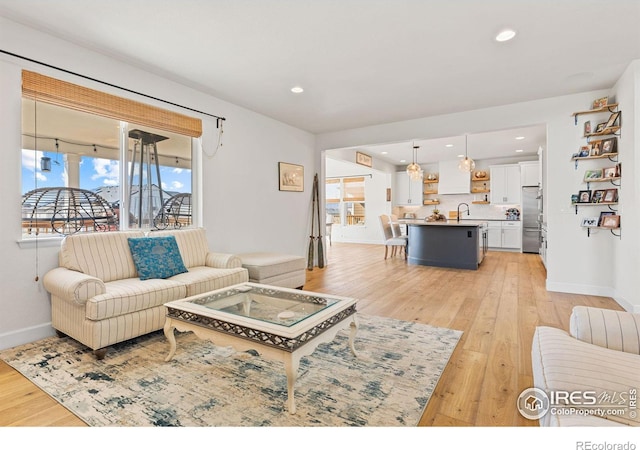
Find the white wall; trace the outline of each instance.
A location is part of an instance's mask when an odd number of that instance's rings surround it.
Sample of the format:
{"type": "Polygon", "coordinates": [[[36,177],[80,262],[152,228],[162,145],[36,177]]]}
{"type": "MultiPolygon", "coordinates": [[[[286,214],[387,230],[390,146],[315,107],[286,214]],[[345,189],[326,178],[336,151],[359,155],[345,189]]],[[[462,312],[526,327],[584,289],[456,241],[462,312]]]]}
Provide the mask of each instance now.
{"type": "MultiPolygon", "coordinates": [[[[626,309],[640,310],[640,297],[623,297],[616,290],[616,283],[619,276],[629,278],[638,292],[637,265],[620,267],[616,273],[616,237],[604,233],[588,238],[580,226],[580,215],[576,215],[570,204],[570,195],[580,189],[583,170],[575,171],[570,158],[583,142],[581,127],[574,126],[572,112],[589,109],[593,99],[610,94],[607,90],[596,91],[477,110],[323,134],[318,136],[318,150],[408,140],[417,135],[427,138],[434,138],[541,124],[547,124],[547,142],[545,148],[545,211],[548,229],[547,289],[557,291],[612,296],[626,309]]],[[[623,130],[624,139],[635,139],[626,134],[631,126],[624,112],[625,126],[623,130]]],[[[622,234],[622,246],[630,232],[622,234]]],[[[632,93],[636,103],[639,94],[632,93]]],[[[628,143],[633,148],[635,140],[628,143]]],[[[626,288],[625,293],[634,291],[626,288]]],[[[631,77],[638,81],[636,74],[631,77]]]]}
{"type": "MultiPolygon", "coordinates": [[[[312,180],[320,161],[314,151],[315,137],[308,133],[97,53],[89,51],[0,17],[0,41],[4,50],[202,111],[226,117],[224,125],[223,145],[214,158],[202,157],[203,221],[212,248],[222,252],[275,251],[305,255],[310,217],[312,180]],[[278,187],[278,161],[304,165],[305,169],[305,193],[279,192],[278,187]]],[[[2,255],[2,269],[0,273],[0,349],[51,335],[49,297],[42,286],[42,276],[57,264],[57,241],[51,247],[42,242],[37,250],[31,246],[24,248],[18,245],[21,233],[20,224],[21,70],[25,68],[78,84],[191,115],[197,114],[149,100],[0,53],[0,134],[3,143],[0,188],[3,198],[3,216],[0,222],[0,251],[2,255]]],[[[217,137],[214,119],[203,116],[203,145],[206,153],[213,153],[217,137]]]]}
{"type": "Polygon", "coordinates": [[[614,246],[616,254],[614,269],[614,285],[616,289],[615,297],[635,305],[636,312],[640,312],[640,302],[638,274],[640,267],[640,235],[638,231],[640,227],[640,181],[637,176],[640,172],[640,122],[639,118],[640,110],[640,61],[635,61],[627,70],[618,82],[612,91],[619,103],[619,108],[622,112],[622,132],[618,141],[622,174],[619,208],[621,215],[622,239],[614,239],[614,246]]]}

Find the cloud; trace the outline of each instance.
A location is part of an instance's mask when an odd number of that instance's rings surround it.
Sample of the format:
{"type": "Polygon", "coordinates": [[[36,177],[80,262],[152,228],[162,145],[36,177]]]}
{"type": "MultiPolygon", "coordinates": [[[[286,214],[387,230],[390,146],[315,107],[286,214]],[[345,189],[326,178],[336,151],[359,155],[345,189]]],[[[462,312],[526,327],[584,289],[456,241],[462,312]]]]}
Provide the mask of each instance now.
{"type": "Polygon", "coordinates": [[[91,177],[93,181],[102,179],[102,184],[109,186],[119,185],[119,161],[99,158],[93,158],[93,168],[95,172],[91,177]]]}
{"type": "Polygon", "coordinates": [[[184,171],[184,169],[180,168],[174,168],[171,173],[180,174],[184,171]]]}
{"type": "Polygon", "coordinates": [[[178,190],[184,187],[184,183],[177,181],[173,181],[171,184],[172,189],[177,190],[178,190]]]}

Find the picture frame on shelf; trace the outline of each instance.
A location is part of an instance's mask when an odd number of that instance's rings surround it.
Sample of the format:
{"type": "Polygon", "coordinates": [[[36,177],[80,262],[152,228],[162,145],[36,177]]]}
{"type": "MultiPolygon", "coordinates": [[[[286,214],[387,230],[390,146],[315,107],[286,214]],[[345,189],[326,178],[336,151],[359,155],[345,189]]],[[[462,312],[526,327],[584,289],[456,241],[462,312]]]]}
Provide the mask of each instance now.
{"type": "Polygon", "coordinates": [[[591,149],[591,145],[583,145],[585,146],[581,146],[580,151],[577,155],[577,157],[587,157],[590,155],[591,149]]]}
{"type": "Polygon", "coordinates": [[[596,180],[603,178],[603,169],[589,169],[585,171],[584,177],[584,181],[586,182],[596,180]]]}
{"type": "Polygon", "coordinates": [[[603,123],[600,123],[596,126],[595,133],[601,133],[605,130],[606,126],[606,122],[601,122],[603,123]]]}
{"type": "Polygon", "coordinates": [[[604,228],[619,228],[620,224],[620,216],[615,214],[611,215],[608,215],[603,217],[602,222],[600,226],[604,228]]]}
{"type": "Polygon", "coordinates": [[[572,194],[571,197],[571,204],[575,204],[579,203],[579,195],[577,194],[572,194]]]}
{"type": "Polygon", "coordinates": [[[591,201],[592,191],[590,190],[580,190],[578,193],[578,202],[576,203],[590,203],[591,201]]]}
{"type": "Polygon", "coordinates": [[[608,128],[615,126],[616,121],[618,121],[620,117],[621,114],[620,111],[619,111],[612,113],[609,118],[605,125],[605,129],[608,128]]]}
{"type": "Polygon", "coordinates": [[[591,203],[601,203],[603,200],[605,193],[606,190],[602,189],[600,190],[596,190],[594,191],[591,199],[591,203]]]}
{"type": "Polygon", "coordinates": [[[602,145],[602,153],[615,153],[617,149],[616,140],[615,138],[610,138],[601,141],[602,145]]]}
{"type": "Polygon", "coordinates": [[[603,168],[602,171],[603,171],[602,178],[607,179],[617,178],[619,176],[618,173],[618,165],[616,165],[616,166],[603,168]]]}
{"type": "Polygon", "coordinates": [[[614,189],[606,189],[602,202],[607,203],[613,203],[617,202],[618,198],[618,189],[612,188],[614,189]]]}
{"type": "Polygon", "coordinates": [[[596,141],[591,142],[591,148],[589,156],[600,156],[602,152],[602,140],[598,140],[596,141]]]}
{"type": "Polygon", "coordinates": [[[598,222],[598,226],[602,226],[603,221],[605,217],[615,215],[615,211],[603,211],[601,212],[600,213],[598,222]]]}
{"type": "Polygon", "coordinates": [[[596,227],[598,226],[599,218],[597,217],[586,217],[582,219],[581,226],[584,227],[596,227]]]}
{"type": "Polygon", "coordinates": [[[608,96],[606,96],[597,99],[593,101],[592,106],[592,110],[600,109],[608,105],[608,96]]]}
{"type": "Polygon", "coordinates": [[[591,134],[592,129],[591,126],[591,121],[585,121],[584,124],[584,135],[586,136],[590,134],[591,134]]]}
{"type": "Polygon", "coordinates": [[[304,166],[300,165],[282,162],[278,162],[279,176],[279,191],[304,192],[304,166]]]}

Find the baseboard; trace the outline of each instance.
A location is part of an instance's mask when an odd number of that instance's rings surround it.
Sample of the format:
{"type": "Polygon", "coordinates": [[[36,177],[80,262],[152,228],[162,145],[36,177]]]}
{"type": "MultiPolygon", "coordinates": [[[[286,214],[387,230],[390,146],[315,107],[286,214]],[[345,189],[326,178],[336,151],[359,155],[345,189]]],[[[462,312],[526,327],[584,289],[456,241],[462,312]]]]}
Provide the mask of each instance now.
{"type": "Polygon", "coordinates": [[[598,296],[611,297],[626,311],[636,313],[640,313],[640,305],[630,303],[629,301],[618,295],[614,288],[600,286],[580,284],[550,282],[547,279],[546,286],[547,291],[598,296]]]}
{"type": "Polygon", "coordinates": [[[568,283],[554,282],[550,282],[548,279],[546,283],[546,288],[548,291],[578,294],[599,296],[614,297],[615,293],[613,288],[594,285],[568,283]]]}
{"type": "Polygon", "coordinates": [[[13,331],[8,333],[0,334],[0,350],[10,348],[27,343],[36,341],[54,335],[55,331],[52,327],[50,322],[36,326],[13,331]]]}

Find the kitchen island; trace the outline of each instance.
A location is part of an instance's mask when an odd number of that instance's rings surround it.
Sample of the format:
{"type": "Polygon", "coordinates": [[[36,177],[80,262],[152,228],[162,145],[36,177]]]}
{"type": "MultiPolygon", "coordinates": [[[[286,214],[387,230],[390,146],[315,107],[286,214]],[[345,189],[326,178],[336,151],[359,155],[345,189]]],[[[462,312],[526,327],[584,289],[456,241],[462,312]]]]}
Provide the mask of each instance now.
{"type": "Polygon", "coordinates": [[[485,255],[487,248],[487,222],[467,220],[456,221],[456,220],[432,222],[428,222],[424,220],[403,220],[407,224],[408,236],[407,259],[409,264],[477,270],[485,255]]]}

